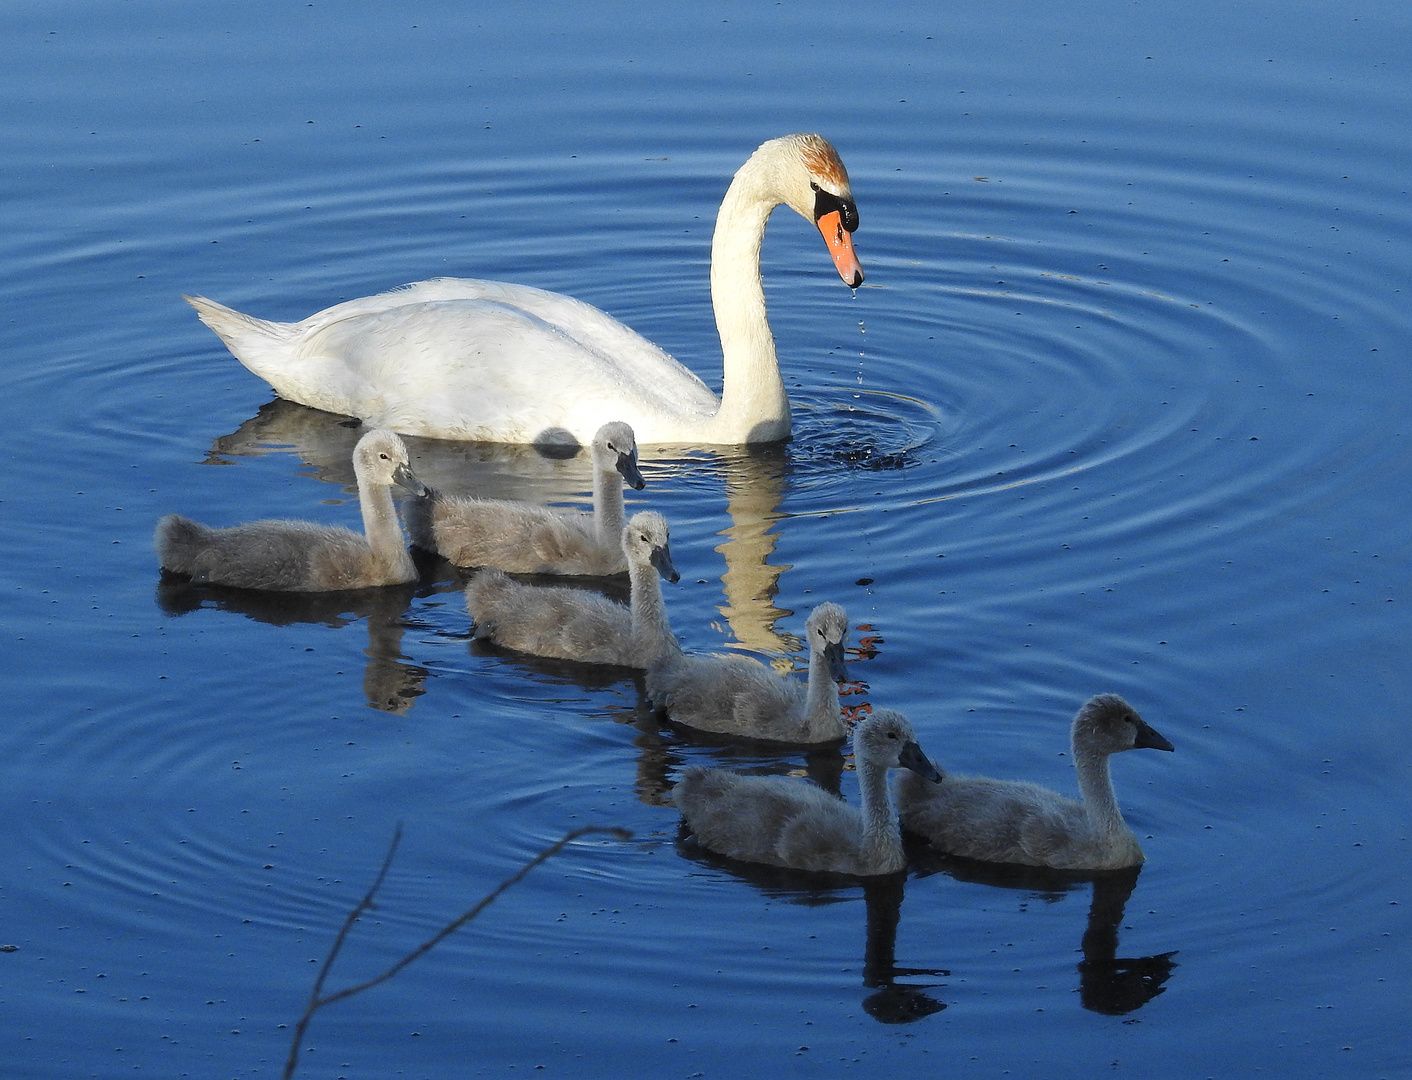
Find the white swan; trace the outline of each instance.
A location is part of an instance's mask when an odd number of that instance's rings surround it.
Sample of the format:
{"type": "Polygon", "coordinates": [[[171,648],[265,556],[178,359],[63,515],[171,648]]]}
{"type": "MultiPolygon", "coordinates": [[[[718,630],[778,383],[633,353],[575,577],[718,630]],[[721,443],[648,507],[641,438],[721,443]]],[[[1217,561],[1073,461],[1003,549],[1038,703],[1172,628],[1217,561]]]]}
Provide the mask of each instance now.
{"type": "Polygon", "coordinates": [[[622,529],[622,547],[627,558],[631,591],[629,608],[598,593],[561,586],[534,586],[515,581],[496,568],[480,570],[464,590],[468,609],[474,624],[474,636],[520,652],[591,663],[647,668],[663,653],[680,649],[665,614],[658,575],[674,583],[680,579],[670,557],[668,525],[660,513],[645,511],[634,515],[622,529]]]}
{"type": "Polygon", "coordinates": [[[416,579],[417,572],[406,546],[389,488],[394,482],[419,495],[426,490],[410,469],[404,442],[393,431],[375,430],[363,435],[354,448],[353,459],[365,532],[361,534],[340,526],[326,526],[307,521],[268,519],[226,528],[213,528],[174,514],[162,518],[155,531],[161,567],[190,576],[195,582],[274,591],[332,591],[402,583],[416,579]]]}
{"type": "Polygon", "coordinates": [[[767,220],[776,205],[785,204],[819,227],[844,282],[856,288],[864,278],[849,235],[859,221],[845,168],[833,147],[818,135],[797,134],[766,141],[737,172],[721,204],[712,244],[711,289],[725,367],[720,401],[700,378],[650,342],[596,308],[562,295],[520,285],[470,279],[438,278],[334,306],[295,324],[254,319],[203,297],[185,297],[240,361],[287,399],[409,434],[464,440],[515,443],[587,443],[602,423],[617,419],[630,423],[642,443],[740,444],[781,440],[790,434],[790,410],[766,313],[758,256],[767,220]]]}
{"type": "Polygon", "coordinates": [[[404,512],[413,542],[424,549],[437,552],[457,566],[495,567],[512,573],[578,575],[612,575],[629,569],[621,541],[625,514],[622,486],[625,481],[639,491],[645,484],[637,463],[637,447],[631,426],[616,421],[599,428],[590,446],[593,468],[593,513],[504,499],[480,499],[445,495],[435,490],[405,505],[404,512]]]}
{"type": "Polygon", "coordinates": [[[1109,771],[1109,755],[1138,747],[1172,751],[1172,744],[1144,722],[1121,697],[1106,693],[1090,699],[1079,711],[1072,725],[1071,744],[1082,800],[1077,801],[1035,784],[946,774],[940,784],[919,784],[904,776],[898,794],[903,827],[924,837],[947,853],[988,861],[1034,865],[1073,870],[1104,870],[1139,865],[1145,856],[1117,806],[1109,771]]]}
{"type": "Polygon", "coordinates": [[[648,671],[645,687],[649,700],[673,720],[690,727],[757,739],[806,744],[844,740],[848,732],[841,716],[837,683],[846,679],[842,644],[847,632],[847,615],[839,605],[824,602],[813,610],[806,622],[805,633],[810,652],[807,683],[793,677],[781,676],[756,659],[738,654],[685,655],[669,653],[648,671]]]}
{"type": "Polygon", "coordinates": [[[725,770],[696,767],[685,769],[671,794],[687,825],[704,847],[731,858],[797,869],[863,875],[888,874],[902,869],[906,862],[899,828],[888,793],[888,769],[904,768],[918,772],[920,782],[940,780],[940,774],[922,752],[905,717],[893,710],[879,708],[860,720],[853,734],[854,756],[859,779],[861,811],[815,785],[781,777],[744,776],[725,770]]]}

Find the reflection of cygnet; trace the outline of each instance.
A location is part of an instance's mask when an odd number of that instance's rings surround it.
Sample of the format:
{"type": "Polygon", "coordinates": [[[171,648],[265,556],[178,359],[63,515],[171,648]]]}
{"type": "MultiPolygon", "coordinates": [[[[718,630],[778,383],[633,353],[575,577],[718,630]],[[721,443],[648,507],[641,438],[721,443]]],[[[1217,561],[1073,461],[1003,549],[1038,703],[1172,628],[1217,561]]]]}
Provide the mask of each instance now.
{"type": "Polygon", "coordinates": [[[365,534],[340,527],[293,520],[263,520],[227,528],[211,528],[175,514],[162,518],[156,529],[156,543],[162,568],[189,576],[196,582],[255,589],[286,591],[330,591],[411,582],[418,576],[399,525],[389,487],[394,482],[420,495],[425,489],[410,470],[403,440],[390,431],[373,430],[362,437],[354,448],[353,457],[365,534]]]}
{"type": "Polygon", "coordinates": [[[837,872],[862,876],[893,873],[906,866],[900,832],[888,792],[888,769],[907,768],[931,779],[940,776],[916,744],[910,724],[899,712],[878,708],[859,722],[852,736],[862,804],[861,810],[810,784],[780,777],[743,776],[729,771],[697,767],[686,769],[673,790],[673,799],[696,838],[706,848],[731,858],[804,870],[837,872]]]}
{"type": "Polygon", "coordinates": [[[1032,783],[946,775],[940,784],[921,784],[905,776],[897,791],[904,828],[925,837],[944,852],[981,860],[1029,864],[1076,870],[1112,869],[1140,864],[1144,856],[1115,799],[1109,772],[1109,755],[1138,747],[1172,751],[1173,745],[1144,722],[1122,698],[1107,693],[1090,699],[1077,714],[1072,727],[1072,751],[1083,801],[1077,801],[1032,783]]]}
{"type": "Polygon", "coordinates": [[[593,514],[510,500],[485,500],[444,495],[434,490],[406,507],[408,530],[417,546],[436,551],[458,566],[493,566],[512,573],[545,573],[571,575],[604,575],[621,573],[628,568],[620,541],[624,520],[623,482],[639,490],[645,485],[637,464],[637,448],[631,426],[617,421],[600,427],[591,444],[593,472],[593,514]]]}
{"type": "Polygon", "coordinates": [[[847,616],[837,604],[823,603],[814,609],[805,624],[810,656],[807,684],[793,677],[779,675],[756,659],[740,655],[689,656],[678,653],[667,654],[648,673],[645,690],[654,706],[664,709],[672,720],[694,728],[753,738],[805,744],[845,739],[848,731],[841,717],[837,682],[845,679],[842,643],[847,631],[847,616]]]}
{"type": "Polygon", "coordinates": [[[467,606],[475,626],[475,636],[524,653],[602,664],[646,668],[665,652],[680,649],[666,618],[658,575],[675,582],[679,577],[670,557],[668,524],[660,514],[648,511],[635,515],[622,530],[621,543],[628,565],[631,589],[631,607],[625,607],[599,594],[562,586],[534,586],[516,582],[497,569],[480,570],[466,587],[467,606]]]}

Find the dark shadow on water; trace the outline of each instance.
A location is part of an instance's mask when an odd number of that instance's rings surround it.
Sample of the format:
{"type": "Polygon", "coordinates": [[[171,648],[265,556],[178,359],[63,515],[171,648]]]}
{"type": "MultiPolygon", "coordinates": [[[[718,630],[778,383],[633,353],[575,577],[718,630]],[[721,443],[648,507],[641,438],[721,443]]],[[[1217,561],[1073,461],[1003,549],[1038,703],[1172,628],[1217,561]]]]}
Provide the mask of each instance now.
{"type": "Polygon", "coordinates": [[[586,663],[551,657],[543,657],[511,650],[485,640],[471,639],[467,643],[470,654],[477,657],[494,658],[511,668],[551,685],[576,686],[587,691],[603,690],[626,682],[635,684],[639,693],[643,692],[642,685],[643,673],[637,669],[615,665],[586,663]]]}
{"type": "Polygon", "coordinates": [[[316,593],[268,592],[194,583],[183,576],[162,571],[154,597],[159,608],[169,616],[180,617],[202,609],[225,611],[274,626],[316,624],[337,628],[366,620],[368,636],[363,686],[368,706],[381,711],[405,715],[424,692],[429,669],[413,663],[401,650],[403,635],[410,625],[407,614],[413,598],[457,588],[456,580],[437,575],[439,560],[419,560],[419,567],[428,571],[419,582],[359,590],[316,593]]]}
{"type": "Polygon", "coordinates": [[[640,800],[648,805],[675,809],[670,796],[674,775],[689,763],[687,750],[710,750],[712,764],[753,775],[784,775],[805,778],[837,796],[841,791],[841,779],[847,765],[844,742],[812,747],[803,747],[737,738],[722,734],[699,731],[672,723],[649,704],[639,679],[637,705],[611,712],[615,720],[634,729],[633,743],[638,752],[638,769],[634,790],[640,800]]]}
{"type": "Polygon", "coordinates": [[[1119,933],[1127,904],[1137,884],[1142,866],[1109,871],[1074,872],[1013,864],[987,863],[943,854],[915,838],[908,837],[909,862],[919,876],[941,873],[960,881],[1025,892],[1051,904],[1089,884],[1093,890],[1086,928],[1081,940],[1082,959],[1078,965],[1080,1000],[1085,1009],[1107,1015],[1125,1015],[1141,1008],[1165,991],[1165,984],[1177,966],[1174,951],[1143,957],[1118,957],[1119,933]]]}
{"type": "Polygon", "coordinates": [[[896,981],[905,978],[935,979],[950,976],[948,969],[897,966],[896,941],[907,877],[906,872],[869,878],[809,872],[737,861],[714,853],[698,845],[683,823],[679,829],[675,850],[684,859],[733,876],[757,889],[770,898],[811,907],[853,903],[861,892],[866,914],[862,986],[872,992],[860,1001],[864,1010],[878,1022],[891,1025],[915,1022],[945,1009],[947,1005],[928,992],[943,985],[935,982],[909,983],[896,981]]]}

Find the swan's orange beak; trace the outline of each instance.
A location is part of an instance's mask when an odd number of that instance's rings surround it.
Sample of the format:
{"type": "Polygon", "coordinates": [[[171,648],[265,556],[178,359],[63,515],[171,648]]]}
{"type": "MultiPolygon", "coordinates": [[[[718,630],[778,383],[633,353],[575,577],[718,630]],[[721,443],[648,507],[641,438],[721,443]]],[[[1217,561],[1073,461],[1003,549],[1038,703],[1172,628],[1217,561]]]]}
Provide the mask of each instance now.
{"type": "Polygon", "coordinates": [[[831,211],[818,217],[816,225],[824,239],[839,274],[843,281],[852,288],[856,288],[864,281],[864,274],[852,243],[852,234],[844,228],[841,213],[837,211],[831,211]]]}

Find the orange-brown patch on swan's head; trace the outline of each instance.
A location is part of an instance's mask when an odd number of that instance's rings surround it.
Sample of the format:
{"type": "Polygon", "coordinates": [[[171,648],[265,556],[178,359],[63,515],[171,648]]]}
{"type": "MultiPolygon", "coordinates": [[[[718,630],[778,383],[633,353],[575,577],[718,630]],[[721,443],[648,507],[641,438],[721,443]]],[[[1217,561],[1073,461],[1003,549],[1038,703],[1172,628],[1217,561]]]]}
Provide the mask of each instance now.
{"type": "Polygon", "coordinates": [[[850,192],[850,186],[847,171],[835,149],[827,140],[816,134],[805,134],[800,136],[800,155],[807,167],[820,184],[834,194],[844,195],[850,192]]]}

